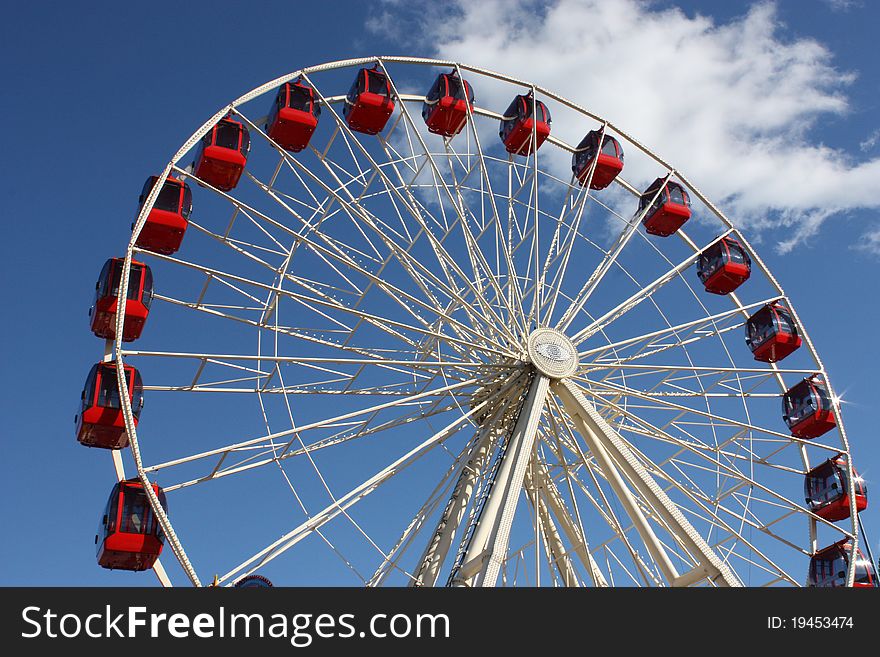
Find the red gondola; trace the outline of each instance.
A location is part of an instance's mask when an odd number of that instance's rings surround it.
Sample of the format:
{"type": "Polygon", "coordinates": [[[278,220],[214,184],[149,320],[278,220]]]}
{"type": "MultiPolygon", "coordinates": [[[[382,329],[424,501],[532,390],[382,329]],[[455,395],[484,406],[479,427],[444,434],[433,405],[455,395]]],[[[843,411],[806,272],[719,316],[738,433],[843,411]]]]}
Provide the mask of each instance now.
{"type": "Polygon", "coordinates": [[[243,124],[229,117],[220,120],[202,138],[195,160],[194,175],[203,181],[223,191],[229,191],[237,185],[246,164],[250,146],[249,132],[243,124]]]}
{"type": "MultiPolygon", "coordinates": [[[[142,484],[137,478],[116,483],[111,493],[95,540],[98,545],[97,558],[99,565],[105,568],[135,571],[151,569],[161,553],[164,542],[164,534],[150,505],[142,484]]],[[[158,498],[163,509],[168,511],[164,492],[158,485],[152,484],[153,489],[158,498]]]]}
{"type": "MultiPolygon", "coordinates": [[[[81,396],[81,408],[75,419],[77,439],[82,445],[111,449],[121,449],[129,443],[120,402],[116,362],[102,362],[93,366],[86,380],[81,396]]],[[[141,377],[136,368],[124,364],[129,395],[135,426],[143,406],[143,389],[141,377]]]]}
{"type": "Polygon", "coordinates": [[[751,260],[748,254],[738,241],[730,237],[724,237],[713,244],[700,254],[698,261],[697,273],[707,292],[722,295],[730,294],[750,277],[751,267],[751,260]]]}
{"type": "Polygon", "coordinates": [[[816,374],[803,380],[787,391],[783,397],[783,418],[795,437],[807,439],[814,438],[825,434],[836,426],[836,421],[831,401],[825,383],[816,374]]]}
{"type": "Polygon", "coordinates": [[[599,150],[599,138],[602,130],[591,130],[578,145],[572,157],[572,170],[582,186],[586,184],[594,161],[598,157],[590,185],[590,189],[599,190],[606,188],[622,170],[624,165],[624,154],[620,142],[606,133],[602,139],[602,146],[599,150]]]}
{"type": "MultiPolygon", "coordinates": [[[[805,475],[805,499],[812,512],[825,519],[833,522],[850,518],[850,498],[847,485],[847,463],[845,455],[839,454],[811,470],[805,475]]],[[[861,477],[853,470],[856,512],[858,513],[867,508],[867,486],[861,477]]]]}
{"type": "MultiPolygon", "coordinates": [[[[168,255],[177,251],[184,237],[192,207],[192,193],[190,187],[184,182],[169,176],[163,184],[136,242],[137,247],[168,255]]],[[[148,196],[158,181],[158,176],[152,176],[147,179],[139,198],[138,213],[142,208],[148,196]]]]}
{"type": "MultiPolygon", "coordinates": [[[[848,538],[843,540],[818,552],[811,558],[807,585],[811,587],[846,587],[846,578],[852,552],[852,546],[848,538]]],[[[858,588],[873,588],[878,586],[876,572],[872,563],[858,549],[855,564],[855,575],[853,587],[858,588]]]]}
{"type": "Polygon", "coordinates": [[[316,101],[314,90],[298,81],[283,84],[279,89],[267,122],[268,136],[285,150],[293,152],[299,152],[306,148],[317,126],[321,111],[320,105],[316,101]]]}
{"type": "MultiPolygon", "coordinates": [[[[111,258],[105,262],[95,287],[95,300],[89,311],[91,331],[98,337],[108,339],[115,339],[116,319],[119,289],[124,263],[124,258],[111,258]]],[[[148,315],[153,295],[153,280],[150,268],[145,264],[132,260],[129,278],[128,292],[124,307],[125,316],[123,328],[123,342],[129,342],[139,338],[148,315]]]]}
{"type": "Polygon", "coordinates": [[[754,356],[755,360],[771,363],[780,361],[800,347],[801,343],[796,324],[787,309],[775,302],[764,306],[749,318],[746,323],[746,342],[754,356]]]}
{"type": "Polygon", "coordinates": [[[499,135],[509,153],[524,155],[529,155],[532,151],[532,134],[535,134],[534,150],[538,149],[550,134],[551,128],[551,118],[549,110],[543,102],[535,100],[533,95],[530,91],[527,95],[518,95],[514,98],[501,120],[499,135]]]}
{"type": "Polygon", "coordinates": [[[664,178],[658,178],[641,194],[638,211],[645,212],[642,222],[649,234],[665,237],[674,234],[691,216],[689,195],[680,184],[669,180],[664,184],[664,178]]]}
{"type": "Polygon", "coordinates": [[[454,71],[447,74],[440,74],[426,96],[422,109],[422,116],[430,132],[447,137],[451,137],[459,133],[466,124],[468,111],[468,107],[473,108],[474,100],[473,90],[468,82],[462,79],[454,71]]]}
{"type": "Polygon", "coordinates": [[[347,95],[343,109],[343,114],[349,127],[355,131],[373,135],[383,130],[395,107],[393,99],[390,80],[384,72],[375,67],[371,69],[360,69],[347,95]]]}

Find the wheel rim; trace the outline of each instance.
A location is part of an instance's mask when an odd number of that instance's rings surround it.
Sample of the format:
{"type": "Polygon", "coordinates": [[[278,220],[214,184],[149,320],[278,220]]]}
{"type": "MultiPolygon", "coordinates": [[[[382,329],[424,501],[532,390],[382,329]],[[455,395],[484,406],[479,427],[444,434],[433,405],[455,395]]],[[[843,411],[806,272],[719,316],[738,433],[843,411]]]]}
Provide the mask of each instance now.
{"type": "MultiPolygon", "coordinates": [[[[185,546],[194,545],[201,578],[222,572],[221,584],[277,567],[277,555],[296,571],[321,562],[316,549],[297,559],[292,548],[310,538],[362,584],[452,583],[464,560],[507,441],[534,376],[527,339],[536,327],[556,328],[579,349],[580,368],[566,380],[585,395],[741,584],[803,583],[808,555],[844,536],[856,539],[855,518],[834,525],[811,516],[798,501],[804,473],[823,459],[849,450],[837,399],[831,390],[838,430],[812,442],[791,439],[778,416],[778,399],[794,378],[825,370],[801,323],[805,346],[795,367],[757,366],[740,340],[745,316],[785,294],[742,235],[690,182],[616,126],[537,86],[464,64],[407,58],[373,58],[323,64],[268,82],[214,114],[184,145],[164,171],[194,180],[181,163],[202,135],[230,109],[248,125],[256,148],[239,187],[228,193],[200,189],[191,229],[207,244],[191,248],[192,234],[173,258],[138,250],[133,245],[159,190],[150,195],[134,227],[121,289],[133,254],[156,262],[159,309],[174,308],[190,344],[238,345],[236,350],[136,349],[114,344],[118,367],[128,360],[151,364],[155,379],[143,368],[150,397],[255,397],[264,428],[236,441],[197,436],[182,449],[136,432],[124,384],[121,396],[135,468],[143,479],[160,479],[170,497],[172,520],[158,514],[185,576],[200,583],[185,546]],[[644,235],[614,195],[591,191],[543,164],[548,149],[571,151],[572,145],[554,137],[530,158],[507,156],[490,137],[499,115],[479,105],[480,82],[505,86],[511,96],[526,88],[578,117],[584,134],[598,123],[623,142],[626,152],[659,164],[699,200],[698,214],[715,225],[679,231],[675,247],[644,235]],[[399,108],[379,138],[353,134],[341,119],[339,74],[377,63],[402,80],[419,71],[426,90],[437,72],[456,66],[478,92],[477,104],[461,134],[449,141],[426,133],[416,105],[423,97],[394,89],[399,108]],[[301,75],[316,89],[326,107],[311,151],[302,157],[274,150],[259,125],[260,96],[301,75]],[[744,299],[732,294],[724,311],[693,284],[693,255],[721,235],[732,234],[752,255],[760,281],[744,299]],[[285,502],[268,504],[266,488],[248,503],[225,506],[244,560],[225,554],[222,531],[203,541],[198,511],[216,495],[195,494],[177,510],[174,497],[271,469],[287,489],[285,502]],[[354,450],[380,477],[394,463],[410,469],[410,447],[446,456],[411,478],[390,476],[376,486],[325,455],[381,435],[397,449],[384,459],[354,450]],[[443,514],[468,462],[479,472],[453,522],[443,514]],[[430,547],[439,535],[448,546],[431,582],[421,581],[430,547]],[[396,533],[379,505],[359,518],[355,514],[379,493],[394,512],[396,533]],[[597,235],[602,219],[617,223],[616,236],[606,245],[597,235]],[[257,332],[256,352],[245,352],[246,329],[257,332]],[[276,523],[256,522],[265,504],[276,523]],[[406,512],[391,502],[411,496],[406,512]]],[[[560,397],[552,392],[540,406],[533,459],[526,464],[498,583],[670,584],[670,580],[627,514],[560,397]]],[[[700,563],[643,497],[635,498],[679,576],[700,563]]],[[[235,416],[240,409],[224,401],[207,406],[235,416]]],[[[214,511],[209,527],[219,529],[225,513],[214,511]]],[[[621,194],[639,192],[620,178],[621,194]]],[[[157,332],[167,341],[170,318],[157,332]]],[[[240,485],[227,494],[234,500],[246,487],[240,485]]]]}

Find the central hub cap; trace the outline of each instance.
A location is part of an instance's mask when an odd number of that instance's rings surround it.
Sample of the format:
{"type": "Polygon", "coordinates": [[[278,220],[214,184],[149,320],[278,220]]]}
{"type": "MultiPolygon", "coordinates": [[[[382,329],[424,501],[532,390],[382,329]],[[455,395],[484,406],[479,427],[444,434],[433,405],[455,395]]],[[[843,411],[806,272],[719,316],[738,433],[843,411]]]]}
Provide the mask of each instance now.
{"type": "Polygon", "coordinates": [[[550,378],[559,379],[571,376],[576,372],[579,364],[578,360],[577,349],[570,339],[557,330],[548,328],[541,328],[532,332],[528,339],[528,355],[535,368],[542,374],[550,378]]]}

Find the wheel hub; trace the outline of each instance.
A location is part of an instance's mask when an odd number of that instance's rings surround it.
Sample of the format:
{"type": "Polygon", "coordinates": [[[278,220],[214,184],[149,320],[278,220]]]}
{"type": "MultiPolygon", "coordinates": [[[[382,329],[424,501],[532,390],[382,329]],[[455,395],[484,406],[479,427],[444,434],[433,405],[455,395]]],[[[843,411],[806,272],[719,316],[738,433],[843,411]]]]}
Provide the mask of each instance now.
{"type": "Polygon", "coordinates": [[[528,339],[527,351],[530,361],[537,371],[550,378],[559,379],[571,376],[576,372],[579,364],[577,349],[569,338],[557,330],[548,328],[539,328],[531,333],[528,339]]]}

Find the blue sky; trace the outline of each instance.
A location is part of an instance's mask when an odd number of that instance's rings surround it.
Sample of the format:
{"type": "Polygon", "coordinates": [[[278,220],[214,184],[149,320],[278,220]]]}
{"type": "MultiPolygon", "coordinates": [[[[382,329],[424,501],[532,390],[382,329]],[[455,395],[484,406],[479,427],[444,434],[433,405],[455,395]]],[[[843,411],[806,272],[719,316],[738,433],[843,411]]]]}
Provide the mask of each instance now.
{"type": "MultiPolygon", "coordinates": [[[[95,2],[86,4],[22,3],[7,11],[0,33],[4,86],[3,212],[6,235],[1,263],[5,295],[2,456],[0,466],[6,492],[0,503],[4,525],[2,585],[72,585],[153,583],[106,573],[94,564],[92,534],[113,478],[109,457],[76,444],[72,423],[82,382],[90,365],[100,357],[101,344],[88,332],[86,316],[96,275],[104,259],[123,251],[143,178],[161,168],[198,125],[229,100],[279,75],[319,62],[377,54],[447,55],[523,77],[575,97],[556,83],[567,71],[541,47],[523,47],[532,28],[545,40],[555,34],[545,19],[560,8],[526,3],[505,17],[500,5],[485,3],[487,18],[465,10],[452,26],[430,12],[403,8],[402,4],[257,2],[246,7],[230,2],[128,4],[95,2]],[[510,35],[508,19],[521,28],[517,38],[486,39],[483,30],[510,35]]],[[[622,103],[597,99],[604,113],[676,163],[742,225],[796,305],[837,388],[844,395],[846,424],[858,467],[870,484],[880,480],[880,447],[876,439],[878,345],[874,337],[880,317],[875,279],[880,253],[877,180],[880,79],[875,40],[880,10],[874,3],[784,0],[774,4],[689,2],[642,5],[603,3],[622,15],[652,23],[652,31],[668,27],[670,43],[688,37],[705,50],[656,50],[635,31],[625,45],[632,56],[606,65],[592,49],[583,67],[621,68],[620,80],[642,67],[668,69],[684,102],[661,113],[678,127],[614,112],[622,103]],[[742,118],[741,134],[761,147],[749,158],[731,156],[730,103],[751,102],[750,107],[788,118],[785,124],[768,129],[742,118]],[[763,64],[760,49],[773,48],[791,68],[759,79],[711,65],[712,57],[735,51],[748,53],[755,46],[754,64],[763,64]],[[756,83],[748,93],[725,95],[686,87],[687,78],[728,88],[733,79],[756,83]],[[780,86],[780,106],[756,103],[773,95],[772,80],[780,86]],[[750,23],[772,25],[760,36],[742,26],[750,23]],[[763,181],[742,172],[765,171],[763,181]]],[[[877,551],[880,520],[875,502],[863,515],[877,551]]],[[[577,36],[589,40],[586,26],[572,30],[571,58],[583,55],[577,36]]],[[[641,93],[634,83],[617,95],[641,93]]],[[[621,54],[612,38],[605,51],[621,54]]]]}

